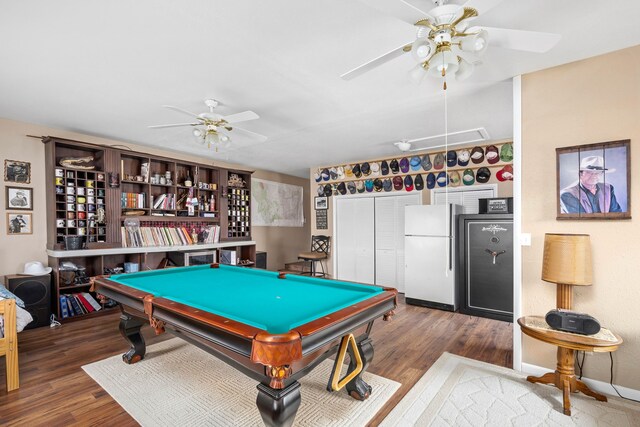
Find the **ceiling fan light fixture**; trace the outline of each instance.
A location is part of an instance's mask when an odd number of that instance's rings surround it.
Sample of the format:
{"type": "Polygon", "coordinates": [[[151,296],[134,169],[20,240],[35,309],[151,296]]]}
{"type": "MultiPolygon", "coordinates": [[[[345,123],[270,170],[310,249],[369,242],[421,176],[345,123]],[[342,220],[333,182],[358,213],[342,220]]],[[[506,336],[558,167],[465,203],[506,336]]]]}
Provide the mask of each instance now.
{"type": "Polygon", "coordinates": [[[457,72],[455,74],[456,80],[464,80],[471,76],[472,73],[474,72],[475,66],[474,64],[467,61],[460,57],[459,57],[459,64],[457,72]]]}
{"type": "Polygon", "coordinates": [[[481,30],[476,34],[464,37],[460,41],[460,49],[466,52],[474,53],[478,55],[482,55],[486,50],[488,46],[488,34],[486,30],[481,30]]]}
{"type": "Polygon", "coordinates": [[[409,73],[411,78],[416,84],[420,84],[428,74],[428,62],[424,62],[424,63],[417,64],[409,73]]]}
{"type": "Polygon", "coordinates": [[[459,67],[457,56],[453,54],[448,47],[445,49],[440,49],[429,61],[429,73],[434,76],[439,77],[446,73],[456,73],[459,67]]]}
{"type": "Polygon", "coordinates": [[[429,58],[433,54],[435,50],[435,44],[430,40],[417,39],[412,45],[411,52],[414,59],[418,62],[423,62],[429,58]]]}

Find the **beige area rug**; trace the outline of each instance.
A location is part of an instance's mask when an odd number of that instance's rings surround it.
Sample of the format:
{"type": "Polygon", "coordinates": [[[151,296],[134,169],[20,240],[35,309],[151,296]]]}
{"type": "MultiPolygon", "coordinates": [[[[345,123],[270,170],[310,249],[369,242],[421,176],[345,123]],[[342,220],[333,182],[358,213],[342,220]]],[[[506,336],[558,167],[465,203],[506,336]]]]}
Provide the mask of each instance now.
{"type": "Polygon", "coordinates": [[[572,416],[565,416],[562,412],[562,393],[554,387],[526,382],[526,376],[513,370],[449,354],[445,352],[383,421],[381,426],[527,426],[640,426],[640,405],[610,396],[608,402],[599,402],[592,398],[576,393],[571,395],[572,416]]]}
{"type": "MultiPolygon", "coordinates": [[[[147,347],[145,360],[132,365],[123,363],[120,355],[87,365],[82,368],[125,409],[141,426],[264,426],[256,405],[257,382],[204,351],[177,338],[147,347]]],[[[325,389],[334,363],[326,359],[301,380],[301,403],[293,426],[364,426],[399,388],[400,384],[385,378],[365,372],[362,377],[373,389],[372,397],[362,402],[353,399],[344,391],[330,393],[325,389]]]]}

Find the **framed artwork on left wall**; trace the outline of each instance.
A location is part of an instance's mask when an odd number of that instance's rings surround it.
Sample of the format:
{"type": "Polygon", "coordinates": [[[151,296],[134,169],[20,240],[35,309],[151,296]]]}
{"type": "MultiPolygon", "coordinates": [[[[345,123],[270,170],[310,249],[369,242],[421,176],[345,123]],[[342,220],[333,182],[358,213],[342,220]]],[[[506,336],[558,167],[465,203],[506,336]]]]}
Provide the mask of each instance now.
{"type": "Polygon", "coordinates": [[[12,235],[18,235],[31,234],[33,233],[32,222],[32,213],[7,213],[7,234],[12,235]]]}
{"type": "Polygon", "coordinates": [[[26,184],[30,183],[31,174],[30,163],[28,162],[12,160],[4,159],[4,182],[12,182],[26,184]]]}
{"type": "Polygon", "coordinates": [[[6,194],[5,205],[7,210],[33,210],[33,188],[14,187],[6,186],[6,194]]]}

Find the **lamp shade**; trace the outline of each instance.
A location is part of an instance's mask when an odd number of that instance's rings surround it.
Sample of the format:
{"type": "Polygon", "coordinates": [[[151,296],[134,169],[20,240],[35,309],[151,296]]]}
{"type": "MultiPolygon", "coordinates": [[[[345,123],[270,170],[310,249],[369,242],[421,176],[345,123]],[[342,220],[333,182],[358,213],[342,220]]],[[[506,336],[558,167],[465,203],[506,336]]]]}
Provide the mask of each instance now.
{"type": "Polygon", "coordinates": [[[591,253],[590,236],[585,234],[550,234],[545,234],[544,249],[542,272],[542,280],[549,282],[558,284],[577,285],[592,285],[592,260],[591,253]]]}

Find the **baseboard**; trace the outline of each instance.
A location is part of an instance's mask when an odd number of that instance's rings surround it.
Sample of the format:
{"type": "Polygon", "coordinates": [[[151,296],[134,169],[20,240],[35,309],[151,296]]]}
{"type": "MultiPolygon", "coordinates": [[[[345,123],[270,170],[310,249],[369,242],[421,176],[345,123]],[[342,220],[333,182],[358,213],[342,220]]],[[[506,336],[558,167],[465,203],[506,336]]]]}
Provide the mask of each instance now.
{"type": "MultiPolygon", "coordinates": [[[[616,392],[609,383],[597,380],[595,380],[583,377],[582,381],[588,385],[593,390],[600,393],[618,397],[616,392]]],[[[540,376],[553,370],[551,369],[542,367],[522,362],[522,372],[529,375],[540,376]]],[[[619,393],[626,398],[637,400],[640,400],[640,390],[637,390],[614,384],[619,393]]]]}

